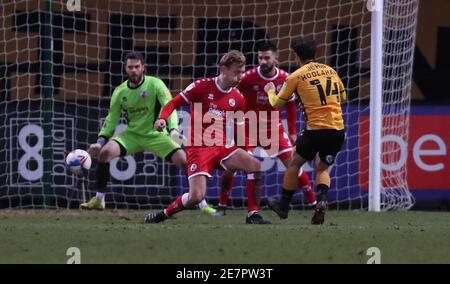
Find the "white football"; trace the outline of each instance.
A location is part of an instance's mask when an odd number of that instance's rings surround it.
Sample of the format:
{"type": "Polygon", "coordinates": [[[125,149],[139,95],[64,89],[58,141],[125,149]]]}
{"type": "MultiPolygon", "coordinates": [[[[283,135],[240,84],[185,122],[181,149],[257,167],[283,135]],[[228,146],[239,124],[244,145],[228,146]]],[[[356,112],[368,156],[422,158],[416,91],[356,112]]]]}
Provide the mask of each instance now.
{"type": "Polygon", "coordinates": [[[78,149],[76,149],[68,154],[66,158],[66,165],[71,172],[78,175],[86,175],[90,168],[92,163],[91,157],[90,157],[89,153],[84,150],[78,149]]]}

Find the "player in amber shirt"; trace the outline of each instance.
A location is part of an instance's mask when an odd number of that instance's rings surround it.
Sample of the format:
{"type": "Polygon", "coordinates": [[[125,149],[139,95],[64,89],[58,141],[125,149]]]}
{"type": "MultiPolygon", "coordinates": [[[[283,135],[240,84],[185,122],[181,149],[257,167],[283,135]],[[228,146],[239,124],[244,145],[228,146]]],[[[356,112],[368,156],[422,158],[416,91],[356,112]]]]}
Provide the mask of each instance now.
{"type": "Polygon", "coordinates": [[[297,139],[295,148],[296,152],[284,176],[282,195],[280,200],[269,198],[268,203],[270,208],[276,212],[282,218],[287,218],[289,207],[294,191],[297,187],[297,178],[298,169],[307,161],[311,161],[318,155],[314,168],[316,175],[316,188],[319,198],[311,224],[323,224],[325,212],[328,206],[327,197],[331,182],[328,169],[334,162],[337,154],[344,143],[345,133],[341,107],[341,102],[346,99],[346,93],[343,84],[336,71],[327,65],[314,62],[316,49],[314,40],[302,38],[292,44],[292,48],[295,53],[296,60],[301,67],[289,76],[277,96],[275,86],[269,82],[265,87],[270,103],[274,107],[279,107],[286,103],[296,91],[306,119],[306,128],[297,139]]]}

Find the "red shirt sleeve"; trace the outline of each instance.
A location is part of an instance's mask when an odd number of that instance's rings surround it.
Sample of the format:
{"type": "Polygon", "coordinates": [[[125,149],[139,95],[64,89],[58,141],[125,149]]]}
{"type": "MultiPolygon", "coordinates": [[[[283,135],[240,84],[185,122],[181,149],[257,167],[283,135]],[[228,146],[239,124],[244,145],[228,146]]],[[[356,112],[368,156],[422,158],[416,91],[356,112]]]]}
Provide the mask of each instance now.
{"type": "Polygon", "coordinates": [[[189,104],[189,103],[198,101],[201,87],[200,85],[200,81],[197,81],[192,83],[183,90],[180,94],[181,97],[189,104]]]}
{"type": "Polygon", "coordinates": [[[294,135],[297,134],[296,124],[297,120],[297,115],[296,111],[297,107],[295,101],[288,101],[285,105],[286,114],[287,118],[288,132],[290,135],[294,135]]]}
{"type": "Polygon", "coordinates": [[[174,98],[168,103],[166,104],[162,110],[160,116],[158,117],[167,121],[168,118],[176,108],[189,104],[185,100],[181,95],[181,93],[174,98]]]}
{"type": "Polygon", "coordinates": [[[164,107],[161,112],[160,117],[161,119],[165,119],[167,121],[168,118],[173,111],[175,109],[182,106],[190,104],[192,102],[196,102],[199,98],[198,94],[199,94],[198,88],[199,90],[199,81],[190,84],[186,89],[181,92],[173,99],[167,104],[164,107]]]}

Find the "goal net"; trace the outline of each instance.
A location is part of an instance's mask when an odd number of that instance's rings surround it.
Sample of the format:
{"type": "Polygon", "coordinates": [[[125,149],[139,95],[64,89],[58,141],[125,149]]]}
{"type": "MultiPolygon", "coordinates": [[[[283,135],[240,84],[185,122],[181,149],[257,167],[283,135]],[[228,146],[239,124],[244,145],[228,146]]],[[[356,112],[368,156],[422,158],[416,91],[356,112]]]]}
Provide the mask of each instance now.
{"type": "MultiPolygon", "coordinates": [[[[343,106],[347,133],[346,141],[331,171],[332,183],[330,197],[332,207],[340,209],[367,209],[368,188],[369,130],[371,5],[367,0],[301,0],[297,1],[239,0],[210,1],[204,0],[141,1],[135,0],[61,0],[55,1],[5,0],[0,3],[0,144],[0,208],[75,208],[95,193],[95,161],[88,177],[80,179],[67,172],[64,162],[65,154],[76,148],[85,149],[96,140],[98,132],[107,113],[112,90],[126,79],[122,61],[128,51],[139,51],[145,54],[147,74],[162,78],[174,95],[196,79],[217,74],[217,63],[221,55],[232,48],[245,52],[249,69],[257,64],[256,47],[261,42],[269,41],[279,47],[279,67],[292,73],[297,67],[289,47],[292,40],[301,35],[313,35],[318,45],[317,61],[328,64],[337,70],[347,88],[349,99],[343,106]]],[[[408,190],[405,157],[408,141],[411,77],[417,18],[418,0],[385,0],[384,4],[383,75],[383,134],[382,209],[411,208],[414,199],[408,190]]],[[[110,170],[111,175],[106,200],[108,208],[147,208],[165,205],[177,195],[187,190],[187,176],[171,165],[148,152],[112,160],[110,170]]],[[[284,169],[283,164],[259,151],[264,172],[263,197],[279,195],[284,169]]],[[[233,207],[242,207],[246,204],[245,175],[237,173],[230,201],[233,207]]],[[[218,176],[208,181],[208,199],[214,203],[220,189],[218,176]]],[[[178,111],[181,130],[187,131],[189,117],[187,108],[178,111]]],[[[295,206],[302,208],[307,203],[299,191],[294,198],[295,206]]],[[[298,112],[298,132],[302,126],[302,118],[298,112]]],[[[123,131],[125,125],[123,120],[116,133],[123,131]]],[[[303,168],[313,176],[310,164],[303,168]]]]}

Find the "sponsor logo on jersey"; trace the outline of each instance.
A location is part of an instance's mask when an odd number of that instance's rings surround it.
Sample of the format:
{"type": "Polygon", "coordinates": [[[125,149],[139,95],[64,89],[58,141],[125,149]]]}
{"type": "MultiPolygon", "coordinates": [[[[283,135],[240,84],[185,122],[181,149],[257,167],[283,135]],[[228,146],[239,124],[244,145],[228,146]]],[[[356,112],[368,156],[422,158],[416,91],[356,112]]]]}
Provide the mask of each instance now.
{"type": "Polygon", "coordinates": [[[218,109],[217,110],[217,105],[213,104],[212,103],[209,107],[208,112],[209,114],[218,118],[223,119],[226,117],[226,111],[218,109]]]}
{"type": "Polygon", "coordinates": [[[146,112],[148,111],[148,107],[146,106],[142,106],[144,107],[131,107],[128,109],[128,113],[131,113],[129,114],[133,113],[146,112]]]}
{"type": "Polygon", "coordinates": [[[264,91],[258,91],[256,97],[256,102],[260,104],[267,105],[269,104],[269,99],[267,95],[264,91]]]}
{"type": "Polygon", "coordinates": [[[126,97],[122,97],[122,105],[121,103],[122,107],[122,108],[126,109],[127,107],[127,98],[126,97]]]}

